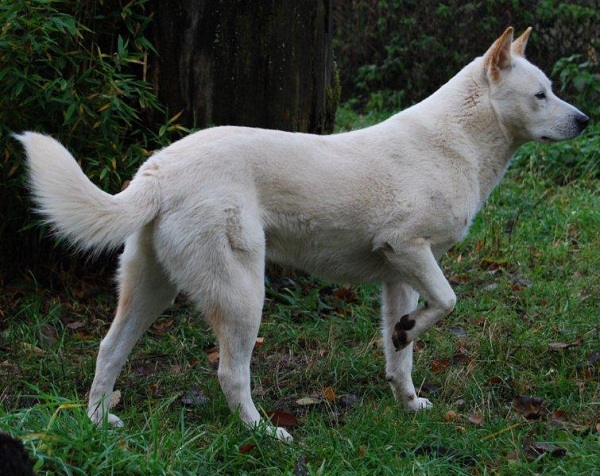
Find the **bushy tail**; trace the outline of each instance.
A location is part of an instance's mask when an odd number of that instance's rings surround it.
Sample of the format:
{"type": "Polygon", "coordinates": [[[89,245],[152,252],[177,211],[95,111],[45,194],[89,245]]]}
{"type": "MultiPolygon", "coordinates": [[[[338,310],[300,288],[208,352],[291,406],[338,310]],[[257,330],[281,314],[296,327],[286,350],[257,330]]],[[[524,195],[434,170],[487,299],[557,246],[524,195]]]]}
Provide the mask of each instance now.
{"type": "Polygon", "coordinates": [[[106,193],[94,185],[85,175],[73,157],[59,142],[48,136],[31,132],[26,132],[15,136],[24,146],[27,156],[27,163],[29,170],[29,183],[38,212],[45,217],[47,223],[51,224],[59,235],[66,237],[79,248],[86,250],[100,250],[118,247],[132,234],[141,228],[155,217],[160,206],[160,189],[156,172],[151,166],[143,166],[127,188],[114,196],[106,193]]]}

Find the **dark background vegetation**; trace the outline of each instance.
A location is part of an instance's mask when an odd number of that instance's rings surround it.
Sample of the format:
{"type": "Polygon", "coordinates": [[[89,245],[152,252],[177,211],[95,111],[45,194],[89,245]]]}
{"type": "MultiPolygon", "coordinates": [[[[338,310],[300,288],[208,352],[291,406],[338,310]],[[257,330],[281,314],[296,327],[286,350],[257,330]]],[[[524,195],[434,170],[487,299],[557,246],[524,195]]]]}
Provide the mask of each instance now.
{"type": "MultiPolygon", "coordinates": [[[[0,285],[31,275],[39,280],[74,269],[63,248],[42,236],[48,231],[36,225],[36,217],[31,214],[24,182],[23,156],[9,133],[32,128],[58,137],[77,157],[92,180],[108,192],[116,193],[152,151],[165,145],[194,129],[193,120],[165,106],[158,96],[149,68],[156,57],[154,23],[158,2],[108,0],[11,2],[0,1],[0,220],[0,285]]],[[[344,107],[363,112],[398,110],[417,102],[434,91],[474,57],[482,54],[495,38],[510,24],[520,33],[529,25],[535,29],[527,51],[531,60],[554,77],[557,91],[597,119],[599,112],[600,87],[598,53],[600,46],[600,12],[597,0],[584,0],[575,2],[539,1],[469,1],[335,0],[325,4],[334,29],[333,47],[344,107]]],[[[112,268],[113,256],[93,265],[94,272],[105,264],[112,268]]],[[[570,150],[571,160],[577,163],[579,150],[570,150]]],[[[587,167],[581,173],[598,174],[597,169],[587,167]]],[[[212,2],[229,6],[236,1],[212,2]]]]}

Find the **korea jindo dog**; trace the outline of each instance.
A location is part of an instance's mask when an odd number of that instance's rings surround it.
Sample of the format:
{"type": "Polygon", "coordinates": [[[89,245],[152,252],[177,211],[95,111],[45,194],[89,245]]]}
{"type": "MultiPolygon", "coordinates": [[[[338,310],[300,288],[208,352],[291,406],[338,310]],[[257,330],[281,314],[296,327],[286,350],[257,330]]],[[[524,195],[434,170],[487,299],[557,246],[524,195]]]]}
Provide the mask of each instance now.
{"type": "MultiPolygon", "coordinates": [[[[83,250],[99,251],[124,245],[118,276],[119,302],[114,320],[100,347],[89,397],[89,417],[96,422],[122,423],[108,408],[115,381],[134,345],[180,291],[190,297],[217,335],[220,351],[218,378],[230,408],[250,427],[262,422],[251,396],[250,360],[260,324],[264,295],[264,273],[266,260],[293,266],[331,281],[382,284],[382,332],[385,345],[386,375],[396,399],[410,412],[431,407],[429,400],[417,396],[411,377],[413,343],[422,333],[453,310],[457,298],[438,264],[438,259],[467,233],[471,222],[501,178],[518,148],[527,141],[550,142],[573,138],[582,132],[590,118],[552,93],[550,80],[523,56],[531,27],[513,42],[513,28],[508,28],[481,57],[475,59],[430,97],[373,127],[327,136],[240,127],[216,127],[192,134],[156,153],[142,165],[126,190],[113,196],[92,185],[68,150],[50,137],[28,131],[18,136],[28,155],[30,184],[38,210],[55,230],[83,250]]],[[[266,427],[283,440],[292,438],[285,429],[266,427]]]]}

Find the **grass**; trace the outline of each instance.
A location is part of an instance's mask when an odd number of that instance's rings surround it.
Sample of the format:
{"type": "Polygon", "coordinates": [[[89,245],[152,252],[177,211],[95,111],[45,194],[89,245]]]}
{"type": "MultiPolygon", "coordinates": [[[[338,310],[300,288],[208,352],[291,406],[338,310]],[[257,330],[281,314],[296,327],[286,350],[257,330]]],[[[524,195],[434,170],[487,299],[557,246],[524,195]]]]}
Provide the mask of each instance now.
{"type": "Polygon", "coordinates": [[[108,328],[115,305],[113,296],[85,283],[73,284],[62,292],[6,290],[0,317],[0,427],[23,439],[41,475],[166,475],[259,474],[264,475],[509,474],[600,474],[600,362],[594,357],[600,349],[598,317],[600,289],[600,186],[597,180],[556,181],[556,169],[550,174],[536,171],[535,156],[543,157],[547,148],[528,147],[477,218],[468,237],[443,259],[442,265],[459,298],[456,311],[416,343],[414,381],[434,404],[432,411],[407,415],[396,406],[384,377],[383,355],[379,335],[379,300],[377,287],[350,287],[318,281],[299,273],[271,274],[261,334],[265,342],[256,347],[253,362],[254,399],[264,412],[278,411],[280,416],[297,418],[293,443],[287,444],[243,427],[234,414],[230,415],[209,357],[215,337],[183,299],[164,315],[136,347],[116,385],[123,394],[116,410],[126,423],[125,429],[95,428],[85,416],[85,397],[91,383],[98,342],[108,328]],[[308,406],[296,403],[308,397],[308,406]],[[540,398],[532,402],[518,396],[540,398]]]}

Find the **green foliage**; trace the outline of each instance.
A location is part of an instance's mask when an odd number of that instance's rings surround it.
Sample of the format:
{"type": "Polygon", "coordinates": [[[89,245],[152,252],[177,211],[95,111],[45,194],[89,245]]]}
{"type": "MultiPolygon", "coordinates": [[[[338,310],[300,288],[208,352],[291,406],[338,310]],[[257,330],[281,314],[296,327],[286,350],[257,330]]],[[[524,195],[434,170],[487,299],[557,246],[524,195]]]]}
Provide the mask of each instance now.
{"type": "MultiPolygon", "coordinates": [[[[354,0],[350,2],[338,0],[335,4],[336,33],[335,47],[337,62],[341,72],[342,96],[343,101],[354,100],[353,106],[366,110],[373,108],[399,109],[420,101],[436,90],[472,59],[480,55],[507,26],[514,26],[518,35],[530,25],[535,29],[527,50],[528,58],[549,73],[557,60],[578,55],[586,73],[596,77],[600,67],[595,53],[600,49],[600,11],[595,0],[558,3],[554,0],[532,1],[497,0],[491,1],[468,1],[448,0],[444,2],[403,0],[354,0]]],[[[577,103],[580,108],[587,110],[597,107],[592,97],[586,96],[583,103],[577,103]]],[[[589,75],[584,80],[581,68],[578,81],[593,81],[589,75]]],[[[563,89],[567,98],[572,101],[571,88],[563,89]]],[[[561,80],[573,80],[572,76],[561,77],[561,80]]]]}
{"type": "Polygon", "coordinates": [[[130,178],[151,149],[160,146],[177,124],[167,124],[156,138],[147,126],[150,118],[165,117],[150,83],[145,80],[148,54],[152,52],[152,46],[145,34],[151,19],[146,10],[147,0],[138,0],[126,3],[117,0],[102,2],[74,2],[58,0],[33,0],[25,2],[0,2],[0,150],[2,154],[0,161],[0,200],[3,204],[0,214],[0,239],[3,243],[2,260],[21,259],[35,248],[36,236],[21,230],[31,227],[22,183],[25,174],[21,151],[9,133],[32,129],[51,134],[63,142],[81,163],[86,174],[102,188],[113,193],[120,190],[125,180],[130,178]]]}
{"type": "Polygon", "coordinates": [[[577,180],[600,180],[600,124],[591,126],[582,136],[564,143],[547,145],[536,143],[529,143],[522,147],[518,153],[514,166],[517,170],[530,172],[543,180],[547,180],[560,185],[564,185],[577,180]]]}
{"type": "Polygon", "coordinates": [[[386,382],[380,332],[378,289],[374,286],[354,287],[333,285],[299,275],[271,282],[260,333],[265,341],[254,349],[252,369],[253,394],[260,411],[290,412],[298,420],[290,445],[245,428],[229,411],[214,369],[203,350],[214,346],[215,336],[184,301],[166,313],[137,344],[117,381],[122,396],[116,410],[127,426],[121,429],[94,427],[85,414],[86,394],[91,383],[98,344],[113,316],[114,298],[98,299],[98,291],[77,283],[68,297],[55,294],[0,295],[5,320],[0,319],[0,427],[23,439],[36,464],[38,475],[86,474],[107,475],[321,474],[325,475],[460,474],[538,475],[543,474],[597,474],[600,460],[598,449],[598,379],[600,375],[597,314],[600,292],[599,181],[555,185],[526,170],[511,170],[478,216],[467,238],[442,259],[441,265],[460,299],[454,313],[426,332],[416,344],[414,380],[420,392],[435,403],[431,411],[407,415],[397,405],[386,382]],[[543,411],[529,419],[512,403],[518,395],[541,398],[543,411]],[[183,400],[191,390],[204,398],[192,404],[183,400]],[[301,406],[296,401],[309,396],[315,403],[301,406]]]}
{"type": "Polygon", "coordinates": [[[552,70],[552,75],[560,79],[560,92],[568,94],[573,100],[577,104],[585,105],[586,113],[596,117],[600,117],[600,71],[598,67],[598,58],[594,56],[585,60],[581,54],[576,54],[558,60],[552,70]]]}

